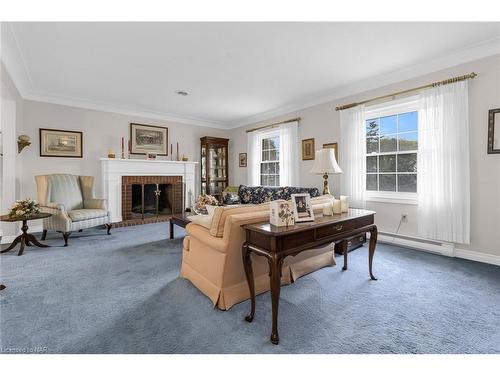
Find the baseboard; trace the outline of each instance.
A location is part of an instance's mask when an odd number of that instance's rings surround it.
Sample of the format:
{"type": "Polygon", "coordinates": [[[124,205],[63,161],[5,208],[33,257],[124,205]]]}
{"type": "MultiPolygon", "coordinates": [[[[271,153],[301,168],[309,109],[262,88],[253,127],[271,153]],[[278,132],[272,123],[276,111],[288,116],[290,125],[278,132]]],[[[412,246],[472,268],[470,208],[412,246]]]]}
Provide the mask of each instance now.
{"type": "Polygon", "coordinates": [[[500,266],[500,256],[486,253],[457,248],[454,243],[442,243],[409,236],[393,235],[389,233],[378,234],[378,241],[383,243],[394,244],[422,251],[430,252],[450,257],[456,257],[469,260],[500,266]]]}
{"type": "Polygon", "coordinates": [[[486,253],[473,251],[459,248],[455,248],[454,252],[456,257],[457,257],[474,261],[486,263],[495,265],[500,266],[500,256],[486,253]]]}

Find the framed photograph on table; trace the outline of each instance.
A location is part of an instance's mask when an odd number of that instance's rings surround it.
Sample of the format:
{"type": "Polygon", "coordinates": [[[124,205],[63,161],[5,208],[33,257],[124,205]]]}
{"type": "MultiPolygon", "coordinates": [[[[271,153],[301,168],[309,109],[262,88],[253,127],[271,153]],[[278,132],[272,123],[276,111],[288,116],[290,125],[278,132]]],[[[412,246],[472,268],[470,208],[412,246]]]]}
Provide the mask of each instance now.
{"type": "Polygon", "coordinates": [[[154,153],[160,156],[168,156],[168,128],[158,126],[130,123],[131,154],[147,155],[149,153],[154,153]]]}
{"type": "Polygon", "coordinates": [[[311,206],[310,199],[310,194],[293,194],[291,195],[293,210],[294,220],[297,224],[297,222],[303,222],[314,221],[314,214],[311,206]]]}
{"type": "Polygon", "coordinates": [[[83,158],[83,147],[82,132],[78,131],[72,131],[53,129],[49,129],[39,128],[40,154],[41,157],[68,157],[83,158]]]}

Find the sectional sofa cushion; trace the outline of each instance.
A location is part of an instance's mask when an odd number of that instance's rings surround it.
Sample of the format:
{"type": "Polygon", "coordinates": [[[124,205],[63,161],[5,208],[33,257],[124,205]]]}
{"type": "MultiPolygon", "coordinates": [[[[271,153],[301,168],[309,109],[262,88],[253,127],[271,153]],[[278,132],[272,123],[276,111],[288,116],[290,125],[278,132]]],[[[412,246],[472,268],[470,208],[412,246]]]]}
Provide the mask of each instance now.
{"type": "Polygon", "coordinates": [[[305,193],[309,193],[311,197],[316,197],[321,195],[317,188],[312,188],[292,187],[288,186],[282,187],[254,186],[240,185],[238,192],[241,204],[259,204],[280,199],[289,200],[292,194],[305,193]]]}

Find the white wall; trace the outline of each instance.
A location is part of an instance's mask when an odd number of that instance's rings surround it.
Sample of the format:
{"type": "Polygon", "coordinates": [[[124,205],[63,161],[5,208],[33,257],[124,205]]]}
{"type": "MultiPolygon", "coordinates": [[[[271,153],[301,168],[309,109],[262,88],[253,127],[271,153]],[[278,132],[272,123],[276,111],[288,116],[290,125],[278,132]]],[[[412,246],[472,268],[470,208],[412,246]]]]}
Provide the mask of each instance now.
{"type": "MultiPolygon", "coordinates": [[[[315,138],[316,149],[321,148],[322,143],[339,142],[339,113],[335,111],[335,106],[359,101],[426,84],[432,82],[468,73],[472,71],[478,73],[478,77],[470,81],[469,102],[470,106],[471,188],[471,245],[456,245],[460,248],[500,256],[500,243],[498,239],[500,231],[500,155],[487,155],[487,127],[488,109],[500,108],[500,54],[483,59],[384,87],[297,111],[281,116],[233,130],[231,134],[232,170],[230,184],[237,185],[246,182],[246,168],[238,168],[238,153],[246,151],[246,129],[300,116],[299,139],[315,138]]],[[[368,207],[377,212],[376,221],[380,231],[394,233],[403,214],[408,214],[408,222],[401,225],[400,233],[417,237],[416,211],[418,206],[411,205],[371,202],[368,207]]],[[[310,174],[309,170],[314,162],[300,160],[300,185],[322,187],[322,177],[310,174]]],[[[339,187],[340,175],[329,179],[334,195],[340,195],[339,187]]],[[[339,148],[347,146],[339,144],[339,148]]]]}
{"type": "MultiPolygon", "coordinates": [[[[31,147],[25,149],[22,154],[22,166],[21,193],[23,197],[36,197],[35,175],[51,173],[68,173],[80,175],[91,175],[95,177],[95,188],[97,197],[102,196],[101,175],[101,170],[99,158],[106,157],[109,149],[113,149],[117,157],[120,157],[120,140],[123,135],[127,141],[129,137],[129,123],[134,122],[167,127],[169,131],[169,143],[173,143],[175,154],[176,142],[179,142],[180,154],[185,154],[190,160],[199,161],[200,153],[200,138],[207,135],[223,137],[228,134],[219,129],[195,126],[159,120],[155,120],[112,113],[32,101],[24,101],[24,110],[23,132],[31,137],[33,142],[31,147]],[[39,128],[48,128],[83,131],[83,158],[73,158],[39,157],[39,128]]],[[[199,166],[195,174],[199,180],[199,166]]],[[[200,186],[197,180],[196,187],[200,186]]]]}
{"type": "MultiPolygon", "coordinates": [[[[18,91],[6,71],[2,63],[0,70],[0,80],[1,84],[0,99],[0,110],[1,114],[0,127],[2,134],[0,138],[2,143],[1,147],[3,155],[1,158],[0,189],[0,213],[6,213],[14,202],[20,195],[20,167],[19,156],[17,152],[17,135],[22,126],[23,111],[23,103],[18,91]]],[[[17,234],[19,227],[19,223],[8,223],[2,222],[0,225],[0,235],[2,238],[2,243],[11,241],[17,234]]]]}

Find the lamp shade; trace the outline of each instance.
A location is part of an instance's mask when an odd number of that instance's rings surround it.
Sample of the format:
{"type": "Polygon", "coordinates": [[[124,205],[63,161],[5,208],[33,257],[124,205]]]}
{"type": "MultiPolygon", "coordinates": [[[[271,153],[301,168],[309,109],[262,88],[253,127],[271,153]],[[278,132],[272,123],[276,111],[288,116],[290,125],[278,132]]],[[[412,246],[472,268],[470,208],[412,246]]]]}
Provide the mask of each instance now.
{"type": "Polygon", "coordinates": [[[339,166],[335,158],[334,149],[330,148],[325,149],[317,150],[315,156],[315,162],[310,172],[314,174],[326,174],[324,173],[333,174],[338,174],[343,173],[342,169],[339,166]]]}

